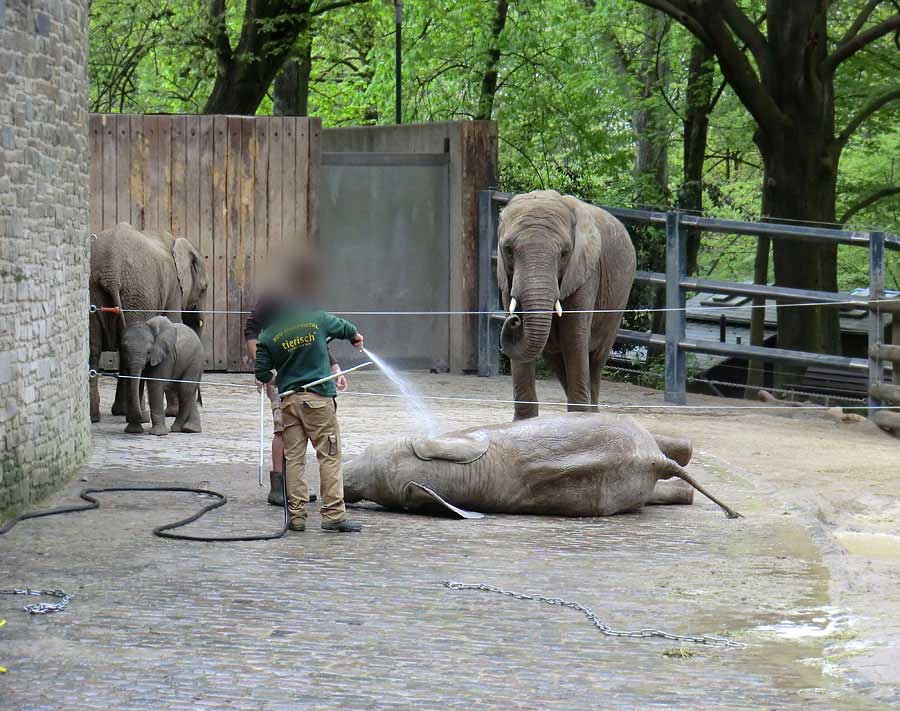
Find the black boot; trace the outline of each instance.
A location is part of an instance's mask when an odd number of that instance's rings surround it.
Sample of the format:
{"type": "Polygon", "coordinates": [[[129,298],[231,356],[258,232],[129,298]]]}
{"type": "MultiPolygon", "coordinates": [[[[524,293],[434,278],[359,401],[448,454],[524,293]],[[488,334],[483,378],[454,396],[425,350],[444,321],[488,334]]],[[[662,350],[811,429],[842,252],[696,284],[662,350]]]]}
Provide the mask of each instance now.
{"type": "MultiPolygon", "coordinates": [[[[270,471],[270,491],[268,495],[268,503],[273,505],[282,507],[284,503],[282,483],[282,472],[270,471]]],[[[318,497],[313,493],[309,493],[309,502],[316,502],[318,497]]]]}
{"type": "Polygon", "coordinates": [[[282,507],[284,506],[283,485],[283,476],[282,472],[270,471],[270,491],[267,499],[269,504],[282,507]]]}

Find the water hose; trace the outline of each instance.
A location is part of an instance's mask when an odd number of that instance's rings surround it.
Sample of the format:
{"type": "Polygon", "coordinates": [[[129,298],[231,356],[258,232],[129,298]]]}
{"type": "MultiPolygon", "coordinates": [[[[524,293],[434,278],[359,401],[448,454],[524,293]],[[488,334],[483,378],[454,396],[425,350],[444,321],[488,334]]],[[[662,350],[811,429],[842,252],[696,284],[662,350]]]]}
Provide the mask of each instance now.
{"type": "Polygon", "coordinates": [[[0,528],[0,535],[5,534],[17,524],[25,520],[98,509],[100,504],[93,494],[126,492],[189,493],[212,497],[216,499],[194,514],[174,522],[158,526],[151,531],[155,536],[168,539],[199,542],[242,542],[279,539],[286,534],[289,524],[289,517],[285,477],[282,477],[282,485],[284,521],[282,527],[274,533],[240,535],[217,537],[193,535],[170,532],[196,521],[209,512],[227,504],[227,497],[222,493],[208,489],[189,487],[167,486],[118,486],[97,488],[93,487],[83,489],[78,495],[86,504],[67,506],[24,514],[14,517],[0,528]]]}

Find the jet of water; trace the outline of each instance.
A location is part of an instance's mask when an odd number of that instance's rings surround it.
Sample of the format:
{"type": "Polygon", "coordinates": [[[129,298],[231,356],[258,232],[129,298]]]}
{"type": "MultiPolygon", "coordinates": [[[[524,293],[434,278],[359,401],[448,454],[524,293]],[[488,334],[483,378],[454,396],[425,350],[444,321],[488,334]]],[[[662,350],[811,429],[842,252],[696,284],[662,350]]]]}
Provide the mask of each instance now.
{"type": "Polygon", "coordinates": [[[408,401],[417,415],[419,422],[429,436],[434,436],[440,433],[440,428],[432,412],[416,388],[398,373],[395,369],[374,353],[363,347],[363,352],[368,356],[392,383],[403,397],[408,401]]]}

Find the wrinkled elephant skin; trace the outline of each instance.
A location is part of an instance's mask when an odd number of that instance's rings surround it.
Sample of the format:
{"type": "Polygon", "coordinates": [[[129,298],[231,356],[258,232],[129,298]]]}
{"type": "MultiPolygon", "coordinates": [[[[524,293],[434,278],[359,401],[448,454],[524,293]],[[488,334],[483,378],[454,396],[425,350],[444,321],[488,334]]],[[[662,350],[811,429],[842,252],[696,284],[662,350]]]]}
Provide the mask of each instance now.
{"type": "Polygon", "coordinates": [[[611,515],[638,509],[648,503],[690,503],[691,498],[680,483],[657,481],[674,477],[682,480],[718,504],[730,518],[739,515],[708,492],[673,458],[667,457],[663,450],[685,462],[690,459],[690,445],[680,440],[658,438],[630,418],[602,413],[574,413],[531,419],[417,439],[406,438],[373,445],[344,468],[346,501],[370,500],[390,509],[430,513],[452,513],[466,518],[468,512],[551,515],[581,517],[611,515]]]}

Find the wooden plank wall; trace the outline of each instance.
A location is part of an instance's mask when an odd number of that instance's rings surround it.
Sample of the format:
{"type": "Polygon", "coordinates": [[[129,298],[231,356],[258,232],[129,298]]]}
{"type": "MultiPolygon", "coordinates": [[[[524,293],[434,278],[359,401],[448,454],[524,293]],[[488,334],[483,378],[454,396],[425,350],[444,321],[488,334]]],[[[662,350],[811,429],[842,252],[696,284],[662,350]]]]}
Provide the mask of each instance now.
{"type": "MultiPolygon", "coordinates": [[[[261,272],[270,248],[288,240],[317,241],[321,120],[302,117],[92,114],[90,118],[91,180],[91,230],[95,233],[126,221],[139,229],[164,230],[189,239],[204,257],[209,281],[206,307],[207,311],[249,311],[256,295],[255,275],[261,272]]],[[[249,370],[242,337],[246,314],[208,313],[205,321],[203,337],[209,370],[249,370]]]]}

